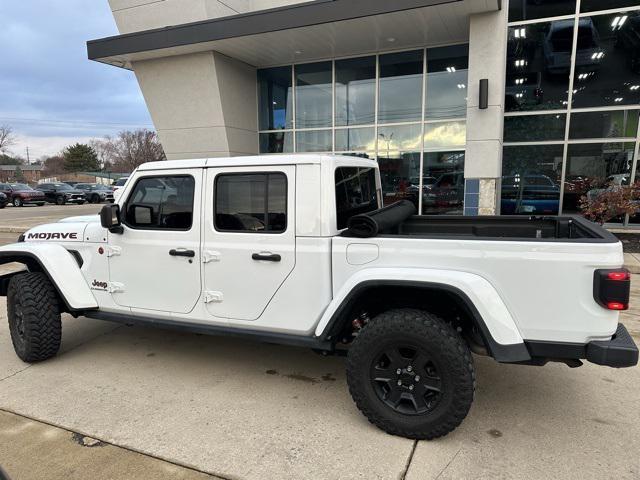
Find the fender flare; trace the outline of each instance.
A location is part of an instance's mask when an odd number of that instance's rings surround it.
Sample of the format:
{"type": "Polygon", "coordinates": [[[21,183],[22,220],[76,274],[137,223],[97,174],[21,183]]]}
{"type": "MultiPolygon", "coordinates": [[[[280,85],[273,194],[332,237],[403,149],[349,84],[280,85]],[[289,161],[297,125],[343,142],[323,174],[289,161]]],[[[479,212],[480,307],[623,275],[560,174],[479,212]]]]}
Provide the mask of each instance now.
{"type": "Polygon", "coordinates": [[[395,286],[402,286],[422,288],[447,292],[453,295],[465,305],[486,343],[487,348],[492,357],[499,362],[525,362],[531,360],[530,354],[513,318],[495,288],[484,278],[476,274],[465,272],[428,269],[381,269],[364,269],[347,280],[324,313],[316,328],[315,335],[324,340],[329,340],[336,323],[341,321],[344,314],[361,293],[372,287],[395,286]]]}
{"type": "MultiPolygon", "coordinates": [[[[65,304],[67,311],[74,312],[97,309],[98,304],[81,271],[77,261],[73,254],[59,244],[34,242],[13,244],[0,247],[0,264],[15,262],[25,264],[30,271],[41,271],[47,275],[65,304]]],[[[6,295],[6,289],[9,279],[17,273],[9,273],[0,277],[2,290],[2,295],[6,295]]]]}

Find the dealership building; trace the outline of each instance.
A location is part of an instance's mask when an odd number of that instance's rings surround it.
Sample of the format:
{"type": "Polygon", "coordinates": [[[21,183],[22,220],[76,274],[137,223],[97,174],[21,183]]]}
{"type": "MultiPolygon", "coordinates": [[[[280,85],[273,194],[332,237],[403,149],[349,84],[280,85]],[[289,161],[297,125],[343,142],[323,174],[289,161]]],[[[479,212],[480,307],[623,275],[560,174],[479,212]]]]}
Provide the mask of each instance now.
{"type": "MultiPolygon", "coordinates": [[[[354,154],[378,159],[386,202],[410,198],[423,214],[550,214],[579,212],[581,199],[592,198],[609,189],[635,182],[638,169],[640,90],[640,1],[620,0],[142,0],[108,0],[121,35],[88,42],[89,59],[134,71],[168,158],[178,159],[301,152],[316,152],[354,154]]],[[[640,223],[640,218],[625,217],[614,222],[628,224],[640,223]]]]}

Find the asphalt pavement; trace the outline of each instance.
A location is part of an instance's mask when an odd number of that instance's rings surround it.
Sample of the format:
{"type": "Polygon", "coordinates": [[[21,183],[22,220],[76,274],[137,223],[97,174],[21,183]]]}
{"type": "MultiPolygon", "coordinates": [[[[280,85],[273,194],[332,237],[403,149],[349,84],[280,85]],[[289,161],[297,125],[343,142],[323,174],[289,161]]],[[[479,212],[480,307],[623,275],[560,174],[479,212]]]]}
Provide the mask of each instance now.
{"type": "Polygon", "coordinates": [[[87,204],[79,205],[69,204],[60,206],[52,204],[47,204],[41,207],[28,205],[21,207],[14,207],[10,205],[0,210],[0,233],[9,233],[20,232],[39,224],[54,222],[65,217],[98,213],[102,207],[102,204],[87,204]]]}

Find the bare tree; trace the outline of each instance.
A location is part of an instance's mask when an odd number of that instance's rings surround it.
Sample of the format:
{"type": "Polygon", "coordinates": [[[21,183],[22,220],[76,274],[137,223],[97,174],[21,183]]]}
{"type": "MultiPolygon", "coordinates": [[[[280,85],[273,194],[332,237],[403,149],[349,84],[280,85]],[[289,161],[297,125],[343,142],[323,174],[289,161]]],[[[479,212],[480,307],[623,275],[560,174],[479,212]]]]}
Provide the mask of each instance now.
{"type": "Polygon", "coordinates": [[[122,131],[115,137],[106,137],[99,148],[104,154],[102,158],[104,164],[109,164],[114,170],[122,172],[130,172],[143,163],[149,162],[166,160],[165,154],[155,132],[143,129],[132,131],[122,131]]]}
{"type": "Polygon", "coordinates": [[[15,144],[16,140],[15,135],[11,127],[4,125],[0,127],[0,152],[4,152],[9,147],[15,144]]]}

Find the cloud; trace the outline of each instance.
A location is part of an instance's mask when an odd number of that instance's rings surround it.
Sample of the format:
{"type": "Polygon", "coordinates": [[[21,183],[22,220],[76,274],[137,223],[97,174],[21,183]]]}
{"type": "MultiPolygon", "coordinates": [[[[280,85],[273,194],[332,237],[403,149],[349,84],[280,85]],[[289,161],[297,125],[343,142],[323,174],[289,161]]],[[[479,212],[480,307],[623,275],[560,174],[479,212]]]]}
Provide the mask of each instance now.
{"type": "Polygon", "coordinates": [[[67,144],[82,138],[100,137],[126,129],[141,127],[152,128],[152,124],[133,72],[89,61],[86,54],[86,40],[118,34],[107,0],[30,0],[26,1],[0,1],[0,16],[3,26],[0,30],[0,124],[9,124],[20,137],[20,143],[12,149],[20,154],[27,143],[42,152],[55,153],[65,138],[67,144]]]}

